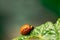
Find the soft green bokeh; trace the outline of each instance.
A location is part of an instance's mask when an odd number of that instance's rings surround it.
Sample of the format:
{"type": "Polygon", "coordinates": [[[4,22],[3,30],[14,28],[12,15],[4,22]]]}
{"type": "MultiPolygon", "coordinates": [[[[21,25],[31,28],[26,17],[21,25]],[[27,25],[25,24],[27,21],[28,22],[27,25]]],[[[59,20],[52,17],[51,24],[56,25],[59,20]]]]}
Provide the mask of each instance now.
{"type": "Polygon", "coordinates": [[[54,13],[55,11],[57,15],[60,16],[60,0],[41,0],[44,6],[50,10],[54,11],[54,13]]]}

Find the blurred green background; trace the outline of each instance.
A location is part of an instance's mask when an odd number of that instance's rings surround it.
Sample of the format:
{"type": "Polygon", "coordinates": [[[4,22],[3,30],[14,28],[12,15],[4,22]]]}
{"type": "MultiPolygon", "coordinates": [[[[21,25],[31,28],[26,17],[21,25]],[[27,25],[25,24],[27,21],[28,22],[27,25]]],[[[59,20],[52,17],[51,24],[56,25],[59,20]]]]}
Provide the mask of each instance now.
{"type": "Polygon", "coordinates": [[[10,40],[20,35],[19,30],[21,25],[22,27],[22,25],[27,23],[32,25],[34,26],[37,26],[41,25],[41,24],[46,22],[47,21],[52,21],[54,24],[56,21],[60,16],[60,1],[58,0],[0,0],[0,39],[3,40],[10,40]]]}

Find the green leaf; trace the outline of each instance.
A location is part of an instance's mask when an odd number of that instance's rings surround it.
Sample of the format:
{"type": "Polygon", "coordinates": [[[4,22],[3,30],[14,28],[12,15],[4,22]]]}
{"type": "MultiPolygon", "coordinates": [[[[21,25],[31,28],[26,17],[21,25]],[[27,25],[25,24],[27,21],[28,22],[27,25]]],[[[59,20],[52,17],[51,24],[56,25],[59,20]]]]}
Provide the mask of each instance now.
{"type": "Polygon", "coordinates": [[[36,27],[31,31],[29,35],[20,35],[19,37],[12,39],[15,40],[34,40],[32,39],[39,40],[60,40],[60,17],[54,25],[52,22],[46,22],[46,23],[36,27]]]}

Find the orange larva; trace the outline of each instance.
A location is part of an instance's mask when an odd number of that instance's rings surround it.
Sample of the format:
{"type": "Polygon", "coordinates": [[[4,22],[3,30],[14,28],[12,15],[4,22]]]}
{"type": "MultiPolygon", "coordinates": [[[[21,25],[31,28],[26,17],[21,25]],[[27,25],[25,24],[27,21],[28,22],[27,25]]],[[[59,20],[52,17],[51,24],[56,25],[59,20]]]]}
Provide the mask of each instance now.
{"type": "Polygon", "coordinates": [[[20,29],[20,33],[24,35],[28,34],[33,28],[31,25],[27,24],[23,25],[20,29]]]}

